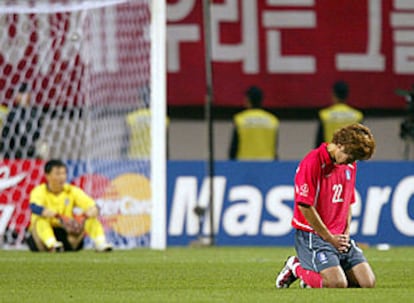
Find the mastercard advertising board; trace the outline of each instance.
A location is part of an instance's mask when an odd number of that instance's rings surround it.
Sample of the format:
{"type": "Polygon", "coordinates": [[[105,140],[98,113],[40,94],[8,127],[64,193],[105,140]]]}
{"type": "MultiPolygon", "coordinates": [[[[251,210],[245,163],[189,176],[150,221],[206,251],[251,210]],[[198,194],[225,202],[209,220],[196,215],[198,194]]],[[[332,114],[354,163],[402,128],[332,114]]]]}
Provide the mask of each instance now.
{"type": "MultiPolygon", "coordinates": [[[[167,219],[166,226],[168,246],[186,246],[211,234],[211,221],[213,225],[216,245],[259,246],[293,246],[294,232],[291,223],[293,212],[294,186],[293,181],[298,161],[253,162],[217,161],[215,166],[214,189],[214,215],[212,221],[208,211],[200,218],[195,211],[197,206],[208,209],[210,180],[205,174],[205,161],[168,161],[167,192],[167,219]]],[[[68,162],[68,181],[79,186],[95,200],[100,210],[100,219],[103,224],[107,238],[118,249],[148,247],[150,243],[151,211],[150,164],[145,161],[93,161],[89,162],[68,162]]],[[[358,163],[358,174],[350,230],[352,236],[356,241],[370,244],[414,245],[414,161],[369,161],[358,163]]],[[[25,247],[24,240],[30,219],[29,200],[30,191],[36,185],[44,181],[43,160],[3,160],[0,164],[0,234],[7,245],[25,247]]],[[[92,244],[86,241],[87,246],[92,244]]]]}
{"type": "MultiPolygon", "coordinates": [[[[73,161],[67,163],[68,173],[68,182],[80,187],[97,202],[100,212],[100,220],[103,224],[108,241],[118,248],[131,248],[145,246],[149,246],[149,242],[151,222],[151,192],[149,176],[149,163],[145,161],[101,161],[83,162],[73,161]]],[[[0,235],[3,234],[3,244],[16,246],[23,245],[27,229],[30,223],[30,213],[29,204],[30,192],[36,185],[45,181],[43,171],[44,161],[38,160],[4,160],[0,165],[0,214],[0,235]]],[[[92,245],[87,238],[86,245],[92,245]]]]}
{"type": "Polygon", "coordinates": [[[151,223],[151,188],[149,176],[149,162],[137,160],[135,161],[93,161],[90,163],[84,163],[80,162],[68,163],[68,171],[73,174],[67,177],[72,181],[72,183],[79,186],[88,194],[95,199],[100,211],[100,220],[104,227],[108,240],[119,248],[132,248],[136,247],[149,246],[151,223]],[[92,168],[93,174],[87,173],[92,168]]]}

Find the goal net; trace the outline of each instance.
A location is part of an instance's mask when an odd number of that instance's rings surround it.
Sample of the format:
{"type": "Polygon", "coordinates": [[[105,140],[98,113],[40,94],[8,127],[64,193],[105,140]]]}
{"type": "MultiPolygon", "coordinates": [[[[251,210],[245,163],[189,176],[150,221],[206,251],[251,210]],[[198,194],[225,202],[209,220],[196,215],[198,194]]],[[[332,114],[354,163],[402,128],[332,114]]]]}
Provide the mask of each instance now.
{"type": "MultiPolygon", "coordinates": [[[[152,199],[151,155],[156,152],[152,147],[151,126],[165,123],[154,121],[150,114],[154,106],[152,91],[166,88],[153,88],[151,54],[154,37],[151,26],[151,0],[97,0],[93,1],[71,0],[35,0],[31,1],[6,1],[0,4],[0,120],[2,138],[0,146],[3,159],[0,168],[0,234],[3,245],[15,246],[24,245],[25,233],[30,221],[29,194],[33,187],[43,181],[43,165],[47,159],[58,158],[68,162],[68,181],[80,186],[95,199],[100,209],[100,218],[104,226],[109,241],[119,248],[150,246],[152,199]]],[[[158,153],[156,157],[162,158],[165,153],[165,144],[157,144],[158,153]]],[[[158,73],[165,73],[160,67],[158,73]]]]}

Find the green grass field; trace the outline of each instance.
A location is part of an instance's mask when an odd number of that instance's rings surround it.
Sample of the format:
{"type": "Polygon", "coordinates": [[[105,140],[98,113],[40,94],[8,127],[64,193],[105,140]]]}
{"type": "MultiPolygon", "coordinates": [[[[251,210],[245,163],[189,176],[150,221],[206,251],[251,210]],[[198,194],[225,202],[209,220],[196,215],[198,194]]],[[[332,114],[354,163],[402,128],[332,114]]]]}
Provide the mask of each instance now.
{"type": "Polygon", "coordinates": [[[101,254],[90,251],[61,254],[31,253],[27,251],[0,251],[0,302],[7,302],[238,302],[377,302],[397,302],[401,303],[414,302],[414,248],[393,248],[388,251],[381,251],[371,248],[364,251],[377,276],[377,287],[373,289],[300,289],[298,281],[288,289],[275,289],[274,284],[275,275],[283,265],[285,258],[294,252],[293,248],[284,248],[222,247],[220,248],[171,248],[165,251],[154,251],[142,249],[101,254]]]}

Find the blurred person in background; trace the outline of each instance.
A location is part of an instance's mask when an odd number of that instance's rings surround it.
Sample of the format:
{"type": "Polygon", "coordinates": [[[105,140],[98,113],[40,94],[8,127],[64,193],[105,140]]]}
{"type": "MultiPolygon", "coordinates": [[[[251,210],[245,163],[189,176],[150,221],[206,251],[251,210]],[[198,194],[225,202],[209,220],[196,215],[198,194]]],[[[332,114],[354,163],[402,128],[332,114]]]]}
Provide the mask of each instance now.
{"type": "Polygon", "coordinates": [[[349,87],[347,83],[343,81],[336,81],[332,87],[332,105],[319,111],[319,122],[315,145],[317,147],[324,142],[330,142],[335,131],[345,126],[355,123],[361,123],[364,117],[362,112],[346,104],[349,94],[349,87]]]}
{"type": "Polygon", "coordinates": [[[245,93],[245,103],[246,109],[234,116],[233,121],[233,130],[229,152],[229,158],[232,160],[274,160],[278,159],[278,141],[279,121],[276,116],[262,108],[263,97],[263,93],[261,89],[255,86],[251,86],[245,93]]]}
{"type": "Polygon", "coordinates": [[[13,106],[9,112],[3,124],[2,133],[2,139],[0,145],[0,150],[4,158],[11,159],[18,159],[35,158],[39,155],[36,154],[36,144],[40,136],[40,132],[42,121],[42,114],[41,110],[38,106],[34,106],[31,102],[31,94],[27,83],[22,83],[20,86],[13,106]]]}
{"type": "Polygon", "coordinates": [[[8,107],[4,105],[0,105],[0,128],[3,129],[3,126],[6,120],[7,120],[7,116],[9,112],[9,111],[8,107]]]}
{"type": "MultiPolygon", "coordinates": [[[[150,101],[151,93],[149,84],[142,86],[138,91],[138,108],[126,115],[125,119],[127,130],[127,137],[126,142],[128,142],[126,149],[127,157],[130,159],[149,159],[151,156],[151,116],[150,101]]],[[[167,116],[166,124],[167,126],[167,159],[168,157],[168,128],[169,120],[167,116]]]]}

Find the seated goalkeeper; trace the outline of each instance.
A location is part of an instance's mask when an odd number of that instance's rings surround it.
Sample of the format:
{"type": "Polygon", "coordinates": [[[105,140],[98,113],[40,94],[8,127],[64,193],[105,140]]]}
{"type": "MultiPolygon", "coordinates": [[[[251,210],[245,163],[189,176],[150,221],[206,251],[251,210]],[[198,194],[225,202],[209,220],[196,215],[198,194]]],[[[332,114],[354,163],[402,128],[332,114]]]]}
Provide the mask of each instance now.
{"type": "Polygon", "coordinates": [[[100,252],[112,250],[112,245],[107,243],[103,228],[97,217],[98,211],[95,201],[79,188],[73,185],[66,183],[67,175],[67,169],[65,163],[60,160],[50,160],[45,165],[44,169],[46,177],[46,183],[37,186],[30,192],[30,208],[32,212],[30,225],[29,229],[30,233],[28,240],[28,244],[31,251],[77,251],[83,248],[83,241],[86,233],[93,240],[96,250],[100,252]],[[79,211],[74,215],[74,210],[79,211]]]}

